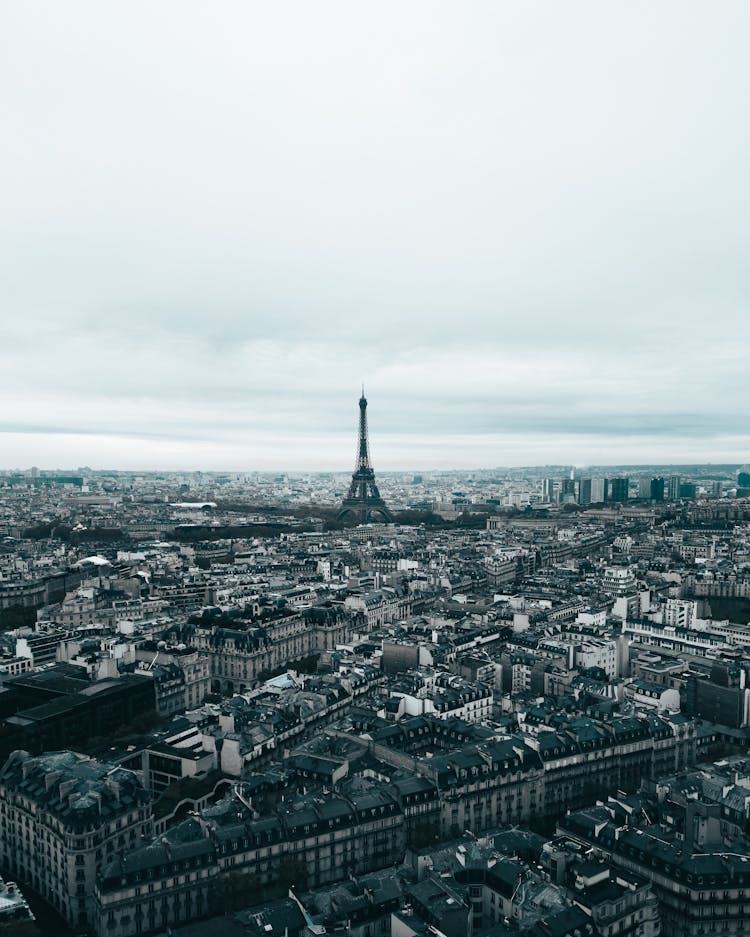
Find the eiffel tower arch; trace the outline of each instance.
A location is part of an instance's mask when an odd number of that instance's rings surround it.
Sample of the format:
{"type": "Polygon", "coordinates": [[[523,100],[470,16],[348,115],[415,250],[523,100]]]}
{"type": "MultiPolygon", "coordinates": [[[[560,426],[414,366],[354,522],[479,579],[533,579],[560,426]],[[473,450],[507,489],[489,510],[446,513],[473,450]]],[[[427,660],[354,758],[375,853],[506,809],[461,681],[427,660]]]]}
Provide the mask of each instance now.
{"type": "Polygon", "coordinates": [[[375,479],[375,474],[370,462],[367,423],[367,402],[363,389],[359,404],[359,430],[358,447],[355,468],[347,495],[342,502],[342,509],[337,516],[339,520],[357,523],[366,523],[376,520],[388,522],[392,521],[392,516],[380,494],[375,479]]]}

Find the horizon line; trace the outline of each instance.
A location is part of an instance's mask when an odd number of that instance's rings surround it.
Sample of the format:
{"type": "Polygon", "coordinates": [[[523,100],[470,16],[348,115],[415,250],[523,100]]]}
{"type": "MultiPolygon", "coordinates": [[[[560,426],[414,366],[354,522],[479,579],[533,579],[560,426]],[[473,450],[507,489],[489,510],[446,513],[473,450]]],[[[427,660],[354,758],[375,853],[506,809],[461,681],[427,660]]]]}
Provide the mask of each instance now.
{"type": "MultiPolygon", "coordinates": [[[[485,472],[513,471],[539,469],[574,469],[576,473],[606,468],[631,469],[657,467],[668,468],[741,468],[746,462],[669,462],[663,461],[643,462],[628,463],[591,463],[582,465],[566,462],[487,466],[475,466],[470,468],[452,467],[432,468],[406,467],[399,469],[379,469],[376,474],[382,475],[412,473],[485,472]]],[[[78,474],[84,471],[100,474],[112,473],[129,474],[273,474],[277,473],[292,474],[318,474],[351,476],[351,470],[314,468],[306,469],[277,467],[261,468],[162,468],[150,467],[129,468],[78,466],[59,466],[52,468],[33,465],[28,467],[0,467],[0,472],[4,475],[16,473],[27,474],[32,471],[78,474]]]]}

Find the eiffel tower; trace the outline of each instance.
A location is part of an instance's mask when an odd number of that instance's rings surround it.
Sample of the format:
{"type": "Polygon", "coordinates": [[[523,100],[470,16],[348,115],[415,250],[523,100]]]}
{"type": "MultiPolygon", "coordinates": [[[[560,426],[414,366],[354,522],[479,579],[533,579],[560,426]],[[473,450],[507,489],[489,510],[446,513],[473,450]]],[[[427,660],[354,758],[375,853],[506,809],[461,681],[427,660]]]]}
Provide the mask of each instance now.
{"type": "Polygon", "coordinates": [[[358,451],[351,483],[346,497],[342,502],[342,509],[338,515],[339,520],[352,521],[363,523],[378,519],[388,522],[392,520],[391,514],[380,494],[376,483],[374,471],[370,463],[366,412],[367,404],[363,387],[359,405],[359,432],[358,451]]]}

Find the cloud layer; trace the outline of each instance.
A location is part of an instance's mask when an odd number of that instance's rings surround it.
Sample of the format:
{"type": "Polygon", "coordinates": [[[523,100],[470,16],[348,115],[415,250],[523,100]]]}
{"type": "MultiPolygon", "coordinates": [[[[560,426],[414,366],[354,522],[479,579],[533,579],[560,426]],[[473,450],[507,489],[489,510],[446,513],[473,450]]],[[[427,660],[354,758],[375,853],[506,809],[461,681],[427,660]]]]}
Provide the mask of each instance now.
{"type": "Polygon", "coordinates": [[[139,467],[346,468],[351,460],[359,383],[367,384],[376,468],[556,462],[746,460],[750,447],[747,382],[750,128],[743,115],[749,74],[745,45],[750,13],[746,4],[537,4],[223,4],[216,10],[193,4],[6,4],[0,25],[0,92],[5,132],[0,198],[0,463],[139,467]]]}

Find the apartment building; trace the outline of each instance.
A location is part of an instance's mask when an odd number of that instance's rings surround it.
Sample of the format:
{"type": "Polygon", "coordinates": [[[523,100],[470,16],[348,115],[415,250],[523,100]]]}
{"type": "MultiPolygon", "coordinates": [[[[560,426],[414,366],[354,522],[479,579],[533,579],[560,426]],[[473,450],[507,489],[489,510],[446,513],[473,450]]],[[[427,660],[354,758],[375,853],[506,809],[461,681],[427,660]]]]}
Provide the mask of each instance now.
{"type": "Polygon", "coordinates": [[[23,751],[15,751],[0,771],[0,857],[2,866],[23,882],[27,883],[53,906],[71,926],[87,926],[93,922],[93,898],[95,878],[102,865],[111,860],[117,851],[136,847],[153,828],[149,795],[134,772],[102,763],[72,752],[57,752],[34,757],[23,751]]]}
{"type": "Polygon", "coordinates": [[[239,787],[217,805],[168,830],[150,844],[121,855],[101,870],[96,889],[96,932],[102,937],[128,937],[160,929],[168,929],[208,913],[212,890],[222,875],[233,873],[245,875],[250,887],[260,892],[265,885],[282,880],[291,887],[318,887],[375,869],[391,867],[401,861],[405,847],[405,819],[395,796],[379,786],[359,784],[342,794],[337,793],[292,803],[273,815],[259,817],[239,787]]]}

